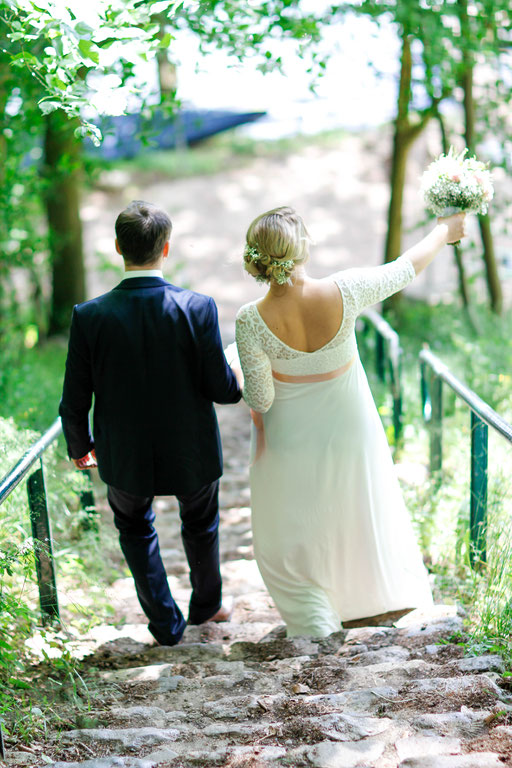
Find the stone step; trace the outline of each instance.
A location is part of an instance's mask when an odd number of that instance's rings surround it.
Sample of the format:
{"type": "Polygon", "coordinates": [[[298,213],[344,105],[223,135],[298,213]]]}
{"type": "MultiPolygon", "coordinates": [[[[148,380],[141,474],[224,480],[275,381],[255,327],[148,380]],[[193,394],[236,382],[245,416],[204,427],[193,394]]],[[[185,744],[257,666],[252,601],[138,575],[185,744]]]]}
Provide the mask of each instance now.
{"type": "Polygon", "coordinates": [[[425,756],[406,759],[399,764],[398,768],[503,768],[505,764],[496,753],[488,753],[479,752],[471,754],[454,756],[425,756]]]}

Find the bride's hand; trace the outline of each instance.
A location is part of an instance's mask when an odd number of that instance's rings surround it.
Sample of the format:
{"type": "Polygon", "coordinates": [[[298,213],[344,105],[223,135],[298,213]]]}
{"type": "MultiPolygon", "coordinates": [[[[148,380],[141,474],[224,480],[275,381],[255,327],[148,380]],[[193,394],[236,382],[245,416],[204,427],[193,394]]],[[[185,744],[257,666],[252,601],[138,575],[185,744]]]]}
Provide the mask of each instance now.
{"type": "Polygon", "coordinates": [[[454,244],[459,242],[462,238],[466,236],[465,226],[466,220],[466,214],[462,212],[443,218],[438,218],[437,221],[440,226],[446,227],[446,243],[449,244],[453,243],[454,244]]]}
{"type": "Polygon", "coordinates": [[[234,363],[232,363],[231,366],[233,373],[234,373],[238,383],[239,387],[243,390],[244,384],[244,377],[240,364],[234,363]]]}

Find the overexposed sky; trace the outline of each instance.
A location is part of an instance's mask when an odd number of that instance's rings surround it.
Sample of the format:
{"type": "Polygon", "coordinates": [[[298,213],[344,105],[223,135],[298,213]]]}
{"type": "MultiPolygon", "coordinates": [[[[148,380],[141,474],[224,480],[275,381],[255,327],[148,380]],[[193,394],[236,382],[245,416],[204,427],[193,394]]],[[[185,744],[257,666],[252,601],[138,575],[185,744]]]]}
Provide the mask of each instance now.
{"type": "Polygon", "coordinates": [[[205,57],[200,56],[196,39],[190,34],[180,35],[172,44],[178,64],[178,94],[182,100],[203,108],[230,108],[243,111],[266,111],[282,120],[287,115],[308,131],[308,124],[322,120],[347,127],[380,124],[394,115],[399,45],[394,29],[389,23],[378,27],[365,17],[349,16],[345,22],[334,24],[326,29],[321,49],[331,54],[325,75],[317,82],[316,97],[310,90],[311,77],[306,71],[306,64],[296,55],[293,44],[273,43],[274,50],[278,49],[284,60],[284,75],[277,72],[263,74],[258,71],[255,57],[241,64],[221,51],[216,51],[205,57]],[[380,78],[376,76],[375,69],[384,74],[380,78]]]}
{"type": "MultiPolygon", "coordinates": [[[[269,42],[269,48],[284,59],[284,72],[271,72],[264,74],[258,70],[259,57],[253,56],[241,63],[236,58],[216,49],[206,55],[200,54],[197,37],[188,31],[180,31],[171,44],[171,57],[177,63],[178,79],[178,96],[185,105],[203,109],[228,109],[236,111],[266,111],[269,119],[247,126],[246,130],[256,137],[269,138],[297,133],[313,133],[332,128],[356,128],[381,124],[391,119],[395,113],[399,43],[393,25],[384,22],[379,27],[367,17],[350,14],[343,22],[336,22],[326,28],[320,50],[331,55],[324,76],[317,80],[315,94],[310,89],[312,79],[307,70],[308,63],[299,57],[294,42],[274,40],[269,42]]],[[[121,114],[125,111],[127,94],[113,75],[110,82],[93,76],[88,83],[94,86],[95,80],[99,91],[90,98],[91,106],[111,114],[121,114]]],[[[138,82],[144,92],[157,92],[156,61],[137,65],[138,82]]],[[[135,111],[138,102],[128,96],[128,111],[135,111]]],[[[306,0],[305,7],[314,1],[306,0]]]]}

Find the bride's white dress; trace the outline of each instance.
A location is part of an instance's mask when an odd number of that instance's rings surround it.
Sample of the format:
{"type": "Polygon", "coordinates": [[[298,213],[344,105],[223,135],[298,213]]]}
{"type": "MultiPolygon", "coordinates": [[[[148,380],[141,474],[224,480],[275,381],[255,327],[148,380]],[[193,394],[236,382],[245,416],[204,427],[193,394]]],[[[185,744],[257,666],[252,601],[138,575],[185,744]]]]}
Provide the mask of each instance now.
{"type": "Polygon", "coordinates": [[[250,470],[252,518],[255,556],[265,584],[287,626],[288,636],[301,634],[323,636],[340,629],[340,622],[405,608],[413,608],[433,603],[428,578],[399,486],[386,437],[357,350],[355,327],[356,316],[365,308],[404,288],[416,275],[411,262],[403,256],[391,263],[377,267],[345,270],[328,277],[339,286],[343,302],[343,320],[334,338],[320,349],[310,353],[292,349],[273,334],[263,320],[255,302],[242,306],[236,319],[236,336],[238,351],[245,378],[244,397],[250,407],[261,414],[252,429],[252,462],[250,470]]]}

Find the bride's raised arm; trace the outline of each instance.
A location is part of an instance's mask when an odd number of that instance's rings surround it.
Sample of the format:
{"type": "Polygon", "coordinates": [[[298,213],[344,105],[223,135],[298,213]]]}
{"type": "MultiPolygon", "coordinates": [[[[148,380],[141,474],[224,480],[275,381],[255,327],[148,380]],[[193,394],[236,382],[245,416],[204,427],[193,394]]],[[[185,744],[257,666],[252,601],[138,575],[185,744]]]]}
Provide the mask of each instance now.
{"type": "Polygon", "coordinates": [[[342,271],[333,275],[334,280],[344,286],[345,316],[351,314],[355,317],[367,307],[382,301],[407,286],[434,258],[445,244],[459,240],[464,234],[464,214],[458,214],[444,219],[439,219],[438,223],[426,237],[395,260],[375,267],[358,267],[342,271]]]}
{"type": "Polygon", "coordinates": [[[415,270],[416,275],[420,273],[434,258],[444,245],[459,241],[465,234],[465,213],[458,213],[446,218],[439,218],[437,225],[429,234],[418,243],[406,251],[403,256],[409,259],[415,270]]]}

